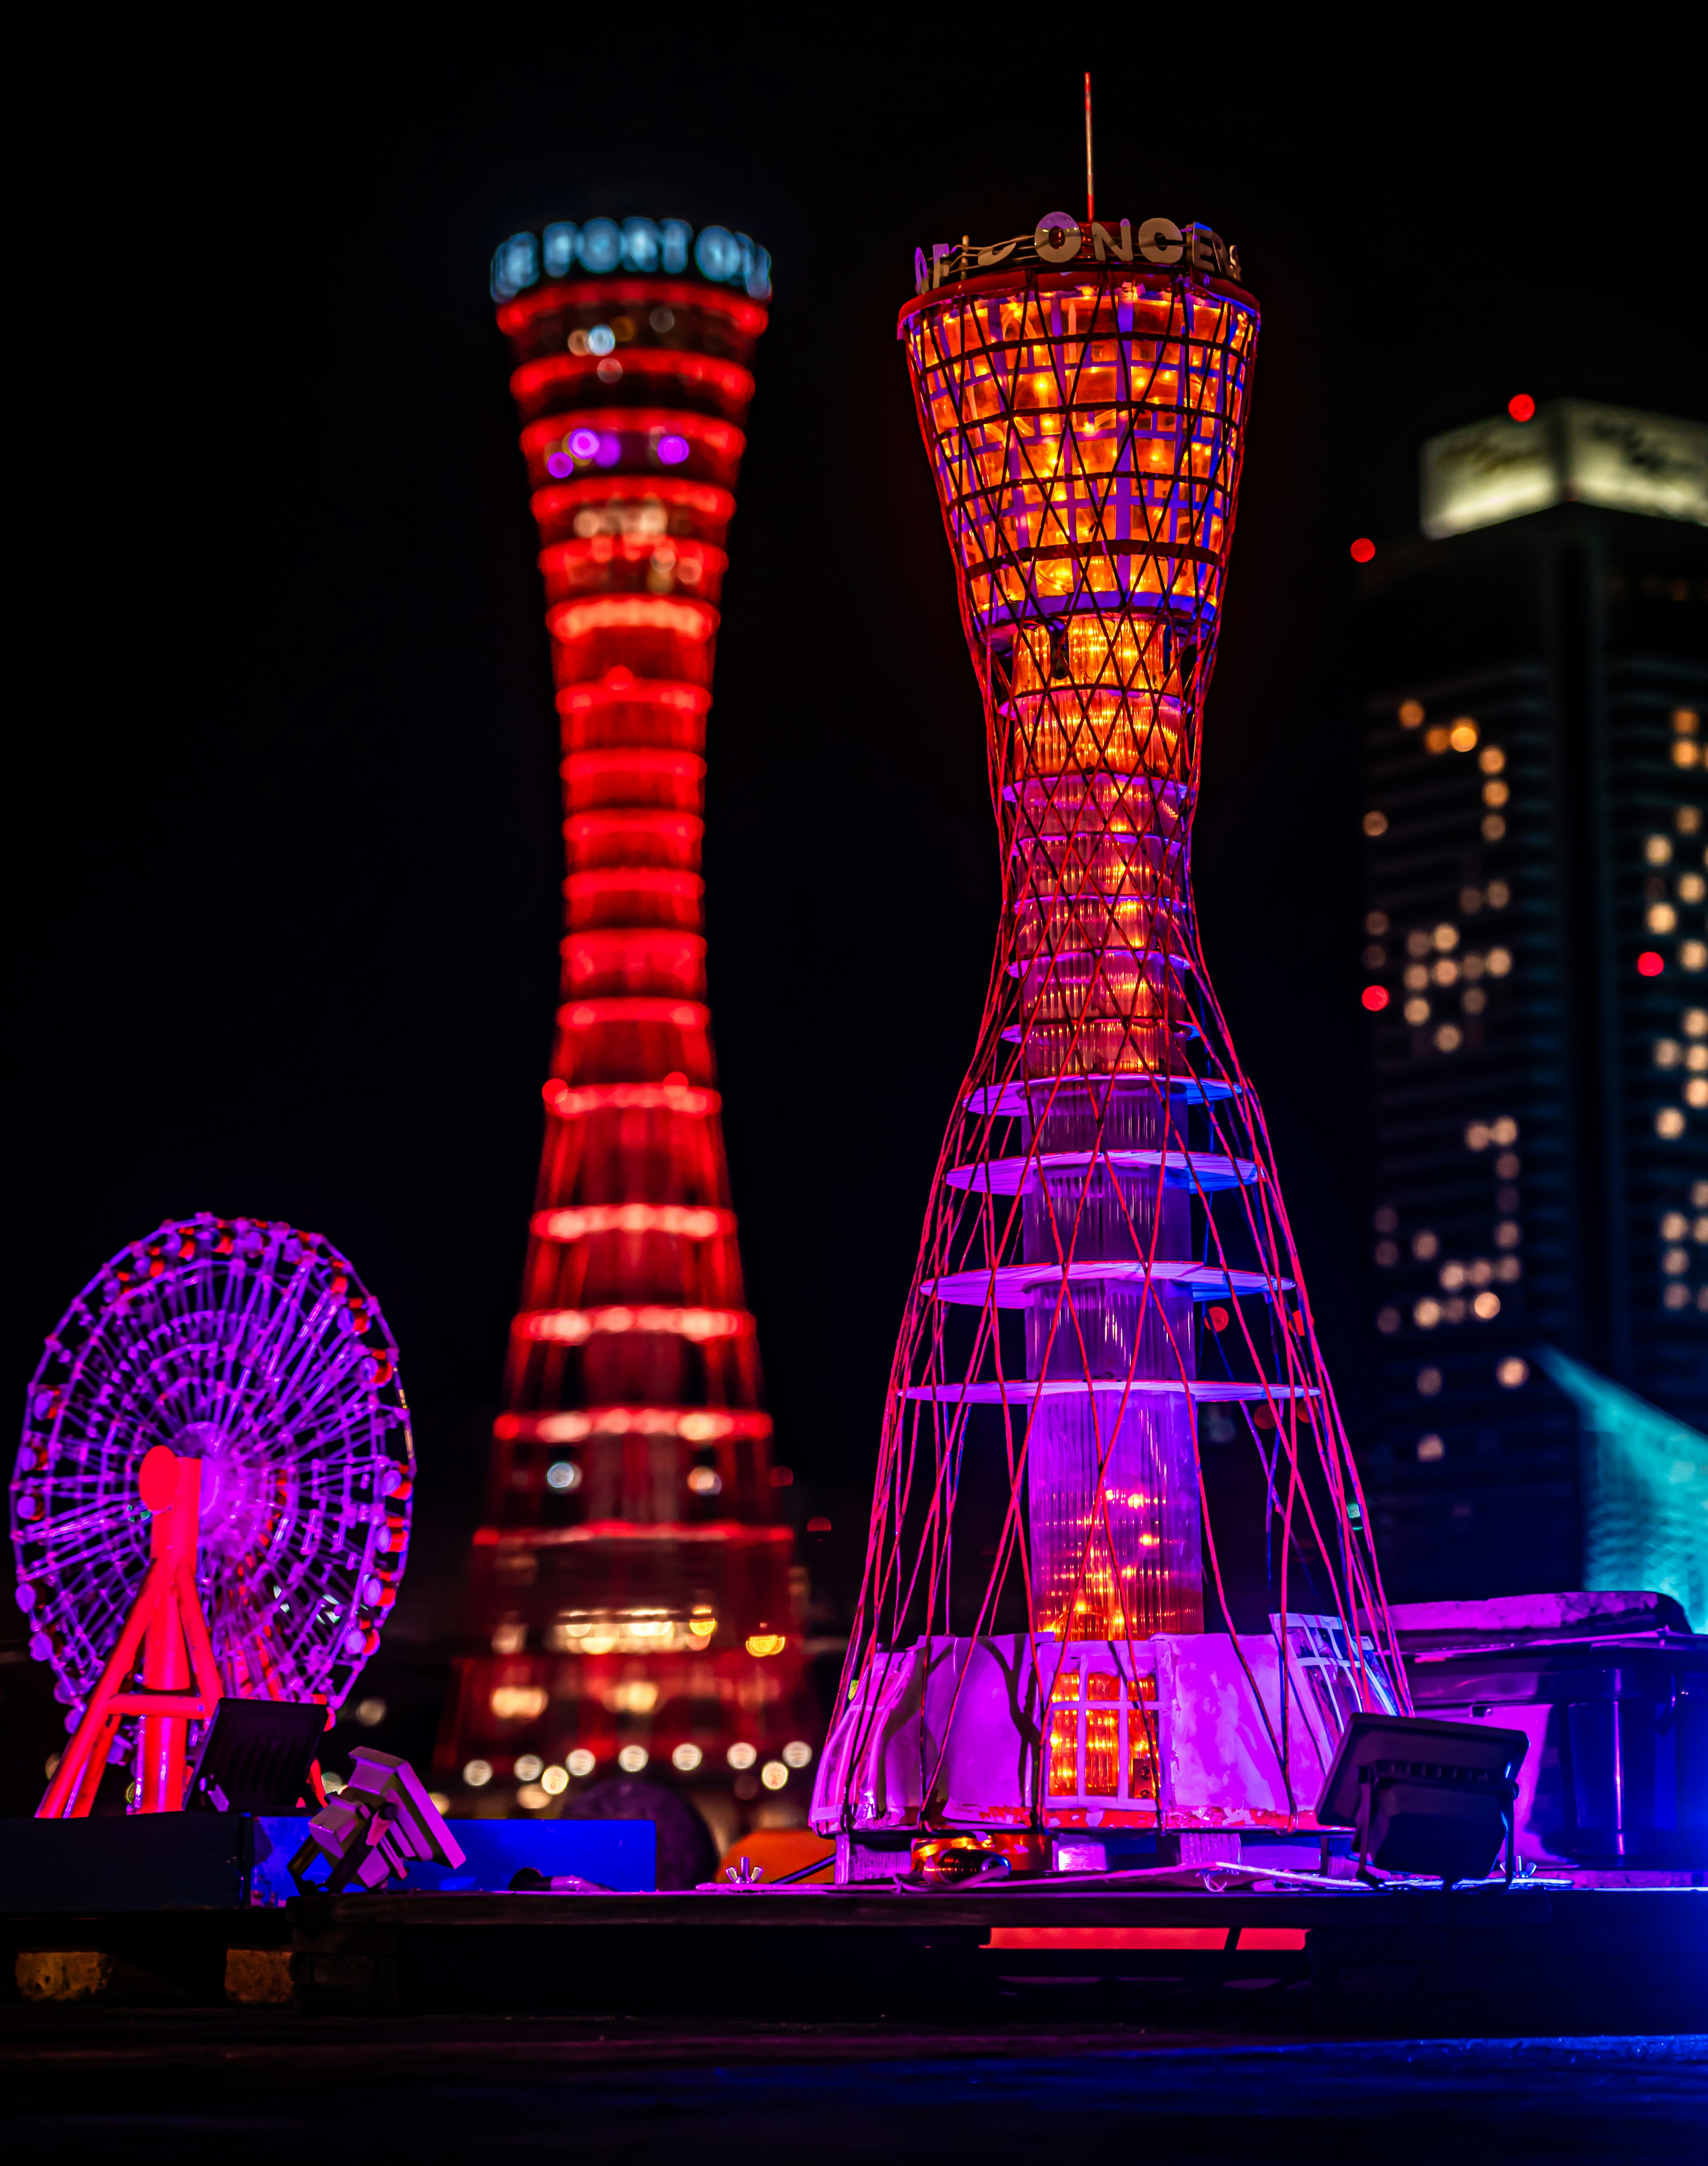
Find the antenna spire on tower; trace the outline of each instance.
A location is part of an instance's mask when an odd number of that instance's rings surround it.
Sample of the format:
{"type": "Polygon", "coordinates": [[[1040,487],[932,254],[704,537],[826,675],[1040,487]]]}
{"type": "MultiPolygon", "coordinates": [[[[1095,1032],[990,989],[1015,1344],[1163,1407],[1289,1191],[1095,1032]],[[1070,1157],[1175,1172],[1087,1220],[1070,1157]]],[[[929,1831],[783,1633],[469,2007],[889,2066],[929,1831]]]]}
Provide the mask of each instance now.
{"type": "Polygon", "coordinates": [[[1084,75],[1086,168],[1087,204],[1087,221],[1088,225],[1094,220],[1094,191],[1092,139],[1092,104],[1091,73],[1087,70],[1084,75]]]}

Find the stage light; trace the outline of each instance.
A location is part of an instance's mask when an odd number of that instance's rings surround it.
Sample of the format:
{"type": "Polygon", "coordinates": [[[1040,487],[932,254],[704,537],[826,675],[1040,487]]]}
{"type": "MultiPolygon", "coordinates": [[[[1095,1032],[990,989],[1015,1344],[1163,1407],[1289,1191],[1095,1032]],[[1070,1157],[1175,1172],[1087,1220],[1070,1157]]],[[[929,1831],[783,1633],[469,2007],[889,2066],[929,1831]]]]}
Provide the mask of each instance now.
{"type": "Polygon", "coordinates": [[[289,1862],[289,1870],[299,1892],[339,1893],[354,1881],[372,1893],[391,1878],[404,1878],[415,1862],[435,1862],[454,1868],[464,1862],[464,1853],[411,1767],[400,1758],[359,1746],[352,1752],[353,1772],[340,1794],[310,1820],[305,1839],[289,1862]],[[318,1859],[329,1867],[325,1881],[314,1883],[307,1877],[318,1859]]]}
{"type": "Polygon", "coordinates": [[[227,1697],[219,1700],[186,1798],[186,1809],[290,1815],[315,1802],[309,1772],[326,1726],[326,1709],[322,1704],[242,1699],[227,1697]]]}
{"type": "Polygon", "coordinates": [[[1504,1846],[1508,1882],[1516,1870],[1514,1804],[1527,1741],[1522,1732],[1478,1725],[1354,1712],[1342,1736],[1315,1809],[1319,1826],[1354,1829],[1360,1878],[1374,1882],[1381,1872],[1438,1878],[1446,1885],[1488,1877],[1504,1846]]]}
{"type": "Polygon", "coordinates": [[[1367,537],[1359,537],[1351,542],[1350,553],[1353,561],[1361,565],[1369,563],[1373,559],[1376,551],[1374,542],[1367,537]]]}

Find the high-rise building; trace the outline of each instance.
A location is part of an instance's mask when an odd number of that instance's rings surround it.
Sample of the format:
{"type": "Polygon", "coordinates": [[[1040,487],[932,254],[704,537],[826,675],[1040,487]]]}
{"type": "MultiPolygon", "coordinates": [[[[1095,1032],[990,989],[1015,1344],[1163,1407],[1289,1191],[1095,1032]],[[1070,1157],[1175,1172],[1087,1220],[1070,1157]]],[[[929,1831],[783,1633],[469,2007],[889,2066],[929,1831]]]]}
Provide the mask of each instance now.
{"type": "Polygon", "coordinates": [[[1378,1131],[1368,1310],[1380,1381],[1369,1465],[1390,1588],[1397,1596],[1470,1596],[1579,1584],[1583,1506],[1578,1414],[1537,1357],[1551,1346],[1698,1429],[1708,1424],[1708,428],[1570,401],[1536,409],[1524,399],[1504,417],[1434,439],[1423,451],[1423,536],[1380,548],[1359,575],[1366,790],[1367,913],[1362,930],[1378,1131]]]}
{"type": "Polygon", "coordinates": [[[562,737],[567,865],[562,985],[538,1190],[472,1579],[475,1650],[463,1661],[438,1758],[447,1778],[539,1809],[574,1781],[621,1771],[754,1795],[797,1785],[810,1755],[801,1649],[801,1581],[778,1503],[788,1472],[773,1463],[753,1316],[745,1304],[709,1029],[701,866],[706,728],[728,526],[769,280],[766,255],[738,233],[637,218],[556,223],[514,235],[497,251],[493,277],[540,538],[562,737]]]}

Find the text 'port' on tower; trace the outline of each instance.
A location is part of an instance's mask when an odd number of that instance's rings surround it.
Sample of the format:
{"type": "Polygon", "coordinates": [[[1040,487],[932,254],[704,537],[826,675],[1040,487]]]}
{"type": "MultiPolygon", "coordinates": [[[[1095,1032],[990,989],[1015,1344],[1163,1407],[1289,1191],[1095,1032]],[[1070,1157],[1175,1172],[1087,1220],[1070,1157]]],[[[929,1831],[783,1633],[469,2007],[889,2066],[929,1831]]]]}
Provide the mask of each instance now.
{"type": "Polygon", "coordinates": [[[625,1772],[744,1798],[805,1785],[809,1735],[800,1632],[804,1588],[780,1504],[789,1474],[773,1463],[754,1319],[745,1303],[710,1031],[701,869],[706,723],[729,525],[770,279],[765,251],[726,229],[635,218],[555,223],[513,235],[496,252],[493,279],[540,540],[561,738],[567,874],[560,994],[537,1195],[472,1577],[472,1636],[437,1756],[446,1779],[545,1810],[574,1783],[625,1772]]]}

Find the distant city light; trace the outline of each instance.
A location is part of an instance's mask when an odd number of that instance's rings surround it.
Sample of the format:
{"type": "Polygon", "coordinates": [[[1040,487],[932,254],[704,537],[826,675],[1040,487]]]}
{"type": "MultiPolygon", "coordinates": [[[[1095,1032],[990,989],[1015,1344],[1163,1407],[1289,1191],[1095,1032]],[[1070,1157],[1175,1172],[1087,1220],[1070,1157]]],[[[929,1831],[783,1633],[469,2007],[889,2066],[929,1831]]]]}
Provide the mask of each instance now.
{"type": "Polygon", "coordinates": [[[637,1776],[647,1767],[648,1756],[646,1749],[637,1744],[632,1743],[622,1747],[617,1756],[617,1764],[623,1772],[637,1776]]]}
{"type": "Polygon", "coordinates": [[[761,1780],[766,1788],[775,1791],[785,1786],[789,1778],[789,1769],[781,1761],[773,1761],[766,1763],[761,1772],[761,1780]]]}
{"type": "Polygon", "coordinates": [[[1355,563],[1362,565],[1368,563],[1373,559],[1376,551],[1373,541],[1367,537],[1360,537],[1354,540],[1351,545],[1351,556],[1355,563]]]}
{"type": "Polygon", "coordinates": [[[1390,996],[1386,988],[1379,985],[1373,984],[1365,986],[1362,995],[1362,1004],[1365,1009],[1372,1012],[1378,1012],[1388,1006],[1390,996]]]}
{"type": "Polygon", "coordinates": [[[468,1787],[478,1788],[484,1787],[492,1780],[493,1770],[489,1763],[484,1759],[476,1758],[466,1762],[462,1771],[463,1781],[468,1787]]]}
{"type": "Polygon", "coordinates": [[[1536,409],[1535,399],[1528,394],[1520,393],[1509,399],[1507,409],[1513,420],[1525,424],[1533,418],[1536,409]]]}
{"type": "Polygon", "coordinates": [[[518,1779],[524,1783],[533,1783],[542,1773],[544,1763],[539,1756],[529,1753],[520,1756],[515,1762],[515,1772],[518,1779]]]}
{"type": "Polygon", "coordinates": [[[1437,1434],[1429,1434],[1420,1439],[1416,1449],[1416,1457],[1421,1462],[1429,1463],[1441,1461],[1446,1456],[1445,1441],[1437,1434]]]}
{"type": "Polygon", "coordinates": [[[672,1764],[681,1773],[692,1773],[701,1766],[703,1756],[701,1747],[692,1742],[685,1742],[676,1746],[672,1754],[672,1764]]]}
{"type": "Polygon", "coordinates": [[[567,1756],[565,1765],[570,1776],[579,1778],[584,1778],[593,1773],[596,1764],[595,1757],[592,1751],[585,1748],[576,1748],[567,1756]]]}
{"type": "Polygon", "coordinates": [[[1639,975],[1647,979],[1660,975],[1664,969],[1664,959],[1659,953],[1652,950],[1641,953],[1637,959],[1637,969],[1639,975]]]}
{"type": "Polygon", "coordinates": [[[738,1772],[751,1768],[758,1757],[756,1749],[751,1743],[738,1741],[727,1748],[727,1758],[729,1765],[738,1772]]]}
{"type": "Polygon", "coordinates": [[[1512,1356],[1502,1360],[1497,1366],[1495,1373],[1497,1383],[1504,1389],[1517,1389],[1527,1381],[1530,1375],[1529,1364],[1520,1357],[1512,1356]]]}

